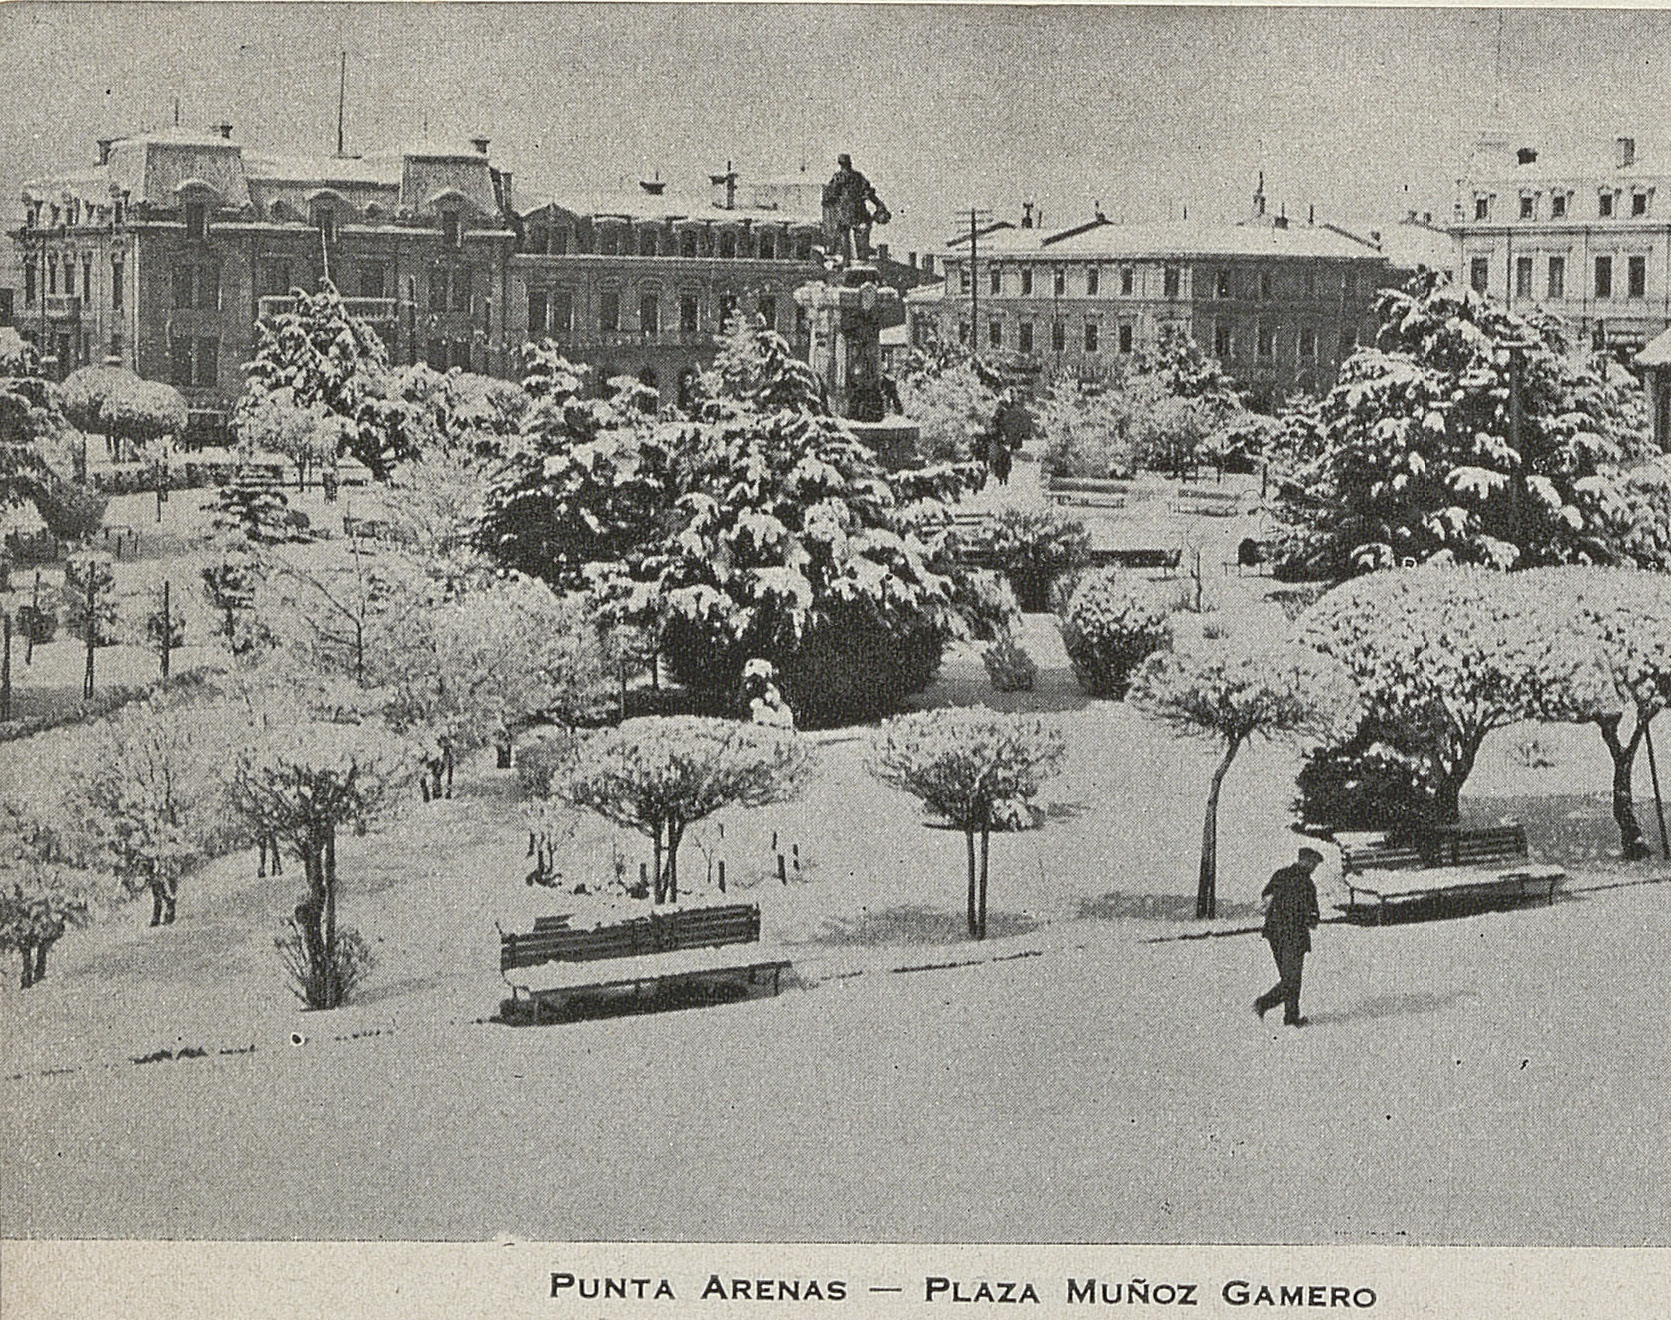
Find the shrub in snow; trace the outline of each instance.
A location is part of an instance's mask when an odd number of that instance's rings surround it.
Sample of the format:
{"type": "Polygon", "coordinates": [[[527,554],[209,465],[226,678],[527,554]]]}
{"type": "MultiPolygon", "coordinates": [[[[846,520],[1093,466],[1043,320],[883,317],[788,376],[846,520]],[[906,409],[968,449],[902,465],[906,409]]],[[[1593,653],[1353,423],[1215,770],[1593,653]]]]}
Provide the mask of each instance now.
{"type": "Polygon", "coordinates": [[[1007,633],[983,650],[982,660],[994,689],[1005,692],[1029,691],[1033,689],[1037,675],[1037,665],[1011,633],[1007,633]]]}
{"type": "Polygon", "coordinates": [[[654,902],[678,900],[678,850],[689,826],[727,806],[760,807],[788,800],[798,791],[809,760],[806,747],[792,732],[758,724],[690,716],[632,718],[616,728],[588,735],[552,781],[552,795],[571,806],[590,810],[620,826],[636,830],[651,840],[654,852],[654,902]]]}
{"type": "Polygon", "coordinates": [[[1090,547],[1090,536],[1082,522],[1053,511],[1005,508],[975,530],[948,534],[956,549],[971,551],[1008,578],[1022,611],[1042,613],[1048,606],[1049,589],[1055,578],[1084,564],[1090,547]]]}
{"type": "Polygon", "coordinates": [[[872,740],[867,768],[879,779],[918,798],[930,814],[965,833],[967,864],[967,921],[971,938],[986,938],[989,837],[994,830],[1018,829],[1041,823],[1042,814],[1034,803],[1045,779],[1058,770],[1065,748],[1060,731],[1035,716],[1003,715],[984,708],[927,710],[886,721],[872,740]]]}
{"type": "Polygon", "coordinates": [[[79,865],[66,844],[71,823],[55,826],[30,807],[7,802],[0,806],[0,824],[5,827],[0,839],[0,949],[18,952],[21,962],[20,988],[29,989],[45,977],[49,950],[70,929],[83,927],[92,920],[97,877],[79,865]]]}
{"type": "Polygon", "coordinates": [[[1223,782],[1239,750],[1256,738],[1297,742],[1337,741],[1352,731],[1358,716],[1357,692],[1343,666],[1304,648],[1243,648],[1227,644],[1193,654],[1166,652],[1151,657],[1135,674],[1130,699],[1139,709],[1184,734],[1216,740],[1223,752],[1208,789],[1198,881],[1196,917],[1216,917],[1216,854],[1218,804],[1223,782]]]}
{"type": "Polygon", "coordinates": [[[1171,645],[1172,633],[1167,605],[1151,584],[1115,567],[1087,574],[1079,582],[1061,615],[1061,629],[1065,648],[1079,683],[1090,695],[1107,698],[1123,698],[1135,668],[1150,655],[1171,645]]]}

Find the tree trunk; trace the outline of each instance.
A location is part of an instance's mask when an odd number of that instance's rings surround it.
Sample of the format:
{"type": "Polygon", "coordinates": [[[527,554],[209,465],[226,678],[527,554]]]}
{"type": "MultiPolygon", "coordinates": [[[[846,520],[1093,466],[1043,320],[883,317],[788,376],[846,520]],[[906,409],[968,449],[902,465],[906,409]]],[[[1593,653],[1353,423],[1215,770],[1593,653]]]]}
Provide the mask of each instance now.
{"type": "Polygon", "coordinates": [[[980,837],[980,858],[978,904],[978,939],[985,940],[987,933],[987,904],[990,827],[989,822],[983,821],[980,837]]]}
{"type": "Polygon", "coordinates": [[[975,846],[975,830],[965,829],[967,861],[967,922],[970,938],[979,938],[979,929],[977,917],[977,870],[975,846]]]}
{"type": "Polygon", "coordinates": [[[149,873],[147,884],[153,900],[153,911],[149,925],[155,927],[163,924],[163,916],[165,905],[164,883],[156,863],[153,861],[148,863],[149,873]]]}
{"type": "Polygon", "coordinates": [[[653,845],[653,868],[652,903],[658,905],[663,902],[665,893],[663,871],[663,825],[658,822],[652,839],[653,845]]]}
{"type": "Polygon", "coordinates": [[[39,983],[45,979],[48,952],[52,944],[56,942],[54,937],[38,941],[34,948],[34,964],[31,985],[39,983]]]}
{"type": "Polygon", "coordinates": [[[677,866],[678,853],[681,845],[684,828],[682,823],[669,824],[668,833],[668,851],[667,862],[668,872],[667,901],[677,902],[679,896],[677,866]]]}
{"type": "Polygon", "coordinates": [[[1460,821],[1460,793],[1473,767],[1484,734],[1460,745],[1455,763],[1441,779],[1437,787],[1436,799],[1437,825],[1454,825],[1460,821]]]}
{"type": "Polygon", "coordinates": [[[1216,870],[1217,852],[1216,843],[1218,806],[1223,782],[1240,746],[1240,738],[1230,738],[1226,751],[1211,780],[1204,819],[1196,909],[1196,919],[1216,919],[1216,870]]]}
{"type": "Polygon", "coordinates": [[[25,990],[31,988],[34,982],[33,977],[34,968],[33,947],[31,943],[22,943],[19,948],[21,963],[20,989],[25,990]]]}
{"type": "Polygon", "coordinates": [[[1612,812],[1620,833],[1622,853],[1625,860],[1640,860],[1652,856],[1634,812],[1633,771],[1634,760],[1645,726],[1638,720],[1636,729],[1628,741],[1621,740],[1618,734],[1623,716],[1611,715],[1596,721],[1613,763],[1612,792],[1612,812]]]}
{"type": "Polygon", "coordinates": [[[324,941],[329,1008],[338,1007],[342,998],[342,988],[339,981],[337,959],[337,896],[334,836],[334,825],[327,825],[322,853],[322,873],[324,881],[324,941]]]}

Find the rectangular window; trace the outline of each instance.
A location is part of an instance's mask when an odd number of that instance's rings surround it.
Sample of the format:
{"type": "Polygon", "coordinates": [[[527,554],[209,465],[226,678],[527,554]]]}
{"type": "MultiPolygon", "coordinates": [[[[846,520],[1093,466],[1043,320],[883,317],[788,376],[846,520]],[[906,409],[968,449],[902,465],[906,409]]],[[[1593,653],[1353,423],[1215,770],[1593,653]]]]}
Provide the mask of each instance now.
{"type": "Polygon", "coordinates": [[[718,294],[718,313],[719,325],[722,329],[730,323],[735,316],[738,309],[738,296],[735,292],[726,291],[718,294]]]}
{"type": "Polygon", "coordinates": [[[1567,213],[1567,194],[1559,192],[1551,194],[1550,203],[1551,219],[1563,219],[1567,213]]]}
{"type": "Polygon", "coordinates": [[[1134,292],[1134,269],[1128,266],[1121,269],[1121,287],[1120,291],[1122,295],[1129,296],[1134,292]]]}
{"type": "Polygon", "coordinates": [[[1614,213],[1614,195],[1609,192],[1603,192],[1598,195],[1598,218],[1611,218],[1614,213]]]}
{"type": "Polygon", "coordinates": [[[1051,332],[1052,352],[1061,353],[1065,350],[1066,335],[1064,322],[1058,320],[1053,323],[1051,332]]]}
{"type": "Polygon", "coordinates": [[[1024,354],[1029,354],[1033,351],[1034,343],[1034,324],[1030,321],[1021,321],[1018,327],[1018,350],[1024,354]]]}
{"type": "Polygon", "coordinates": [[[1529,221],[1535,219],[1535,197],[1530,195],[1524,195],[1519,198],[1519,218],[1524,221],[1529,221]]]}
{"type": "Polygon", "coordinates": [[[189,265],[181,264],[174,267],[172,273],[173,306],[177,309],[188,309],[193,307],[193,268],[189,265]]]}
{"type": "Polygon", "coordinates": [[[1521,256],[1516,258],[1515,277],[1515,293],[1517,297],[1528,298],[1533,297],[1533,274],[1534,264],[1532,256],[1521,256]]]}
{"type": "Polygon", "coordinates": [[[1086,292],[1088,296],[1095,296],[1099,294],[1100,280],[1100,269],[1095,266],[1089,266],[1086,272],[1086,292]]]}
{"type": "Polygon", "coordinates": [[[687,229],[681,232],[679,239],[679,254],[686,258],[693,258],[697,256],[697,232],[693,229],[687,229]]]}
{"type": "Polygon", "coordinates": [[[1100,329],[1098,323],[1094,321],[1085,321],[1083,329],[1084,352],[1088,354],[1098,353],[1100,329]]]}
{"type": "Polygon", "coordinates": [[[456,249],[462,246],[462,230],[460,214],[457,210],[450,209],[440,212],[442,242],[445,247],[456,249]]]}
{"type": "Polygon", "coordinates": [[[1627,258],[1627,296],[1633,298],[1643,298],[1646,293],[1646,256],[1634,255],[1627,258]]]}
{"type": "Polygon", "coordinates": [[[192,339],[184,337],[175,336],[170,338],[170,383],[177,388],[190,388],[192,384],[192,339]]]}
{"type": "Polygon", "coordinates": [[[200,387],[214,387],[218,382],[218,355],[219,341],[215,338],[199,338],[196,342],[196,359],[194,375],[194,383],[200,387]]]}
{"type": "Polygon", "coordinates": [[[1122,354],[1130,354],[1133,349],[1133,328],[1130,323],[1120,324],[1118,335],[1119,351],[1122,354]]]}
{"type": "Polygon", "coordinates": [[[1169,265],[1164,268],[1163,281],[1163,296],[1170,299],[1179,298],[1181,287],[1181,272],[1177,266],[1169,265]]]}
{"type": "Polygon", "coordinates": [[[600,292],[598,325],[600,331],[608,333],[618,331],[620,322],[620,295],[618,290],[608,290],[600,292]]]}
{"type": "Polygon", "coordinates": [[[1228,361],[1232,351],[1232,338],[1230,325],[1227,321],[1220,320],[1215,323],[1214,332],[1214,355],[1222,361],[1228,361]]]}
{"type": "Polygon", "coordinates": [[[187,240],[202,241],[207,238],[207,205],[201,202],[189,202],[184,205],[184,215],[187,240]]]}
{"type": "Polygon", "coordinates": [[[1053,274],[1053,289],[1054,295],[1059,297],[1066,294],[1066,273],[1064,268],[1057,268],[1053,274]]]}
{"type": "Polygon", "coordinates": [[[646,291],[641,294],[639,312],[639,326],[641,333],[647,336],[659,334],[659,316],[660,306],[659,293],[655,291],[646,291]]]}
{"type": "Polygon", "coordinates": [[[994,349],[1002,348],[1003,340],[1002,321],[994,319],[989,324],[989,346],[994,349]]]}
{"type": "Polygon", "coordinates": [[[1646,215],[1648,207],[1648,195],[1643,192],[1632,193],[1631,206],[1631,217],[1642,217],[1646,215]]]}
{"type": "Polygon", "coordinates": [[[530,334],[541,335],[548,333],[549,319],[549,295],[545,290],[530,289],[528,293],[528,330],[530,334]]]}
{"type": "Polygon", "coordinates": [[[958,337],[960,345],[968,346],[970,342],[970,323],[966,320],[960,320],[958,327],[958,337]]]}
{"type": "Polygon", "coordinates": [[[1474,210],[1474,218],[1476,222],[1483,222],[1489,218],[1489,196],[1480,195],[1475,197],[1474,210]]]}
{"type": "Polygon", "coordinates": [[[48,296],[57,295],[57,280],[58,262],[55,254],[49,254],[47,261],[48,275],[46,292],[48,296]]]}
{"type": "Polygon", "coordinates": [[[24,264],[25,288],[25,305],[33,305],[36,300],[36,279],[37,271],[35,262],[27,260],[24,264]]]}
{"type": "Polygon", "coordinates": [[[968,267],[960,265],[958,269],[959,281],[959,289],[961,293],[966,293],[970,292],[971,284],[971,273],[968,267]]]}
{"type": "Polygon", "coordinates": [[[700,303],[699,294],[685,293],[680,296],[680,329],[682,333],[693,334],[699,332],[700,312],[700,303]]]}
{"type": "Polygon", "coordinates": [[[989,271],[989,292],[993,295],[999,295],[1002,291],[1002,272],[1000,267],[994,266],[989,271]]]}
{"type": "Polygon", "coordinates": [[[1258,327],[1257,336],[1257,355],[1260,361],[1268,362],[1274,360],[1275,354],[1275,329],[1268,325],[1262,324],[1258,327]]]}
{"type": "Polygon", "coordinates": [[[1489,289],[1489,259],[1484,257],[1475,257],[1470,260],[1470,286],[1475,292],[1484,295],[1489,289]]]}
{"type": "Polygon", "coordinates": [[[1596,256],[1594,266],[1594,296],[1599,299],[1612,297],[1612,260],[1610,256],[1596,256]]]}
{"type": "Polygon", "coordinates": [[[1231,272],[1226,269],[1221,269],[1216,272],[1215,283],[1215,296],[1221,299],[1227,299],[1232,297],[1232,279],[1231,272]]]}
{"type": "Polygon", "coordinates": [[[1022,296],[1032,296],[1034,289],[1034,271],[1029,267],[1023,267],[1020,272],[1020,291],[1022,296]]]}
{"type": "Polygon", "coordinates": [[[113,258],[112,262],[111,305],[113,311],[123,311],[125,294],[124,287],[124,279],[125,267],[123,260],[119,258],[113,258]]]}
{"type": "Polygon", "coordinates": [[[1306,325],[1298,330],[1297,341],[1297,355],[1300,360],[1308,362],[1315,360],[1317,355],[1317,338],[1315,328],[1306,325]]]}
{"type": "Polygon", "coordinates": [[[1565,258],[1560,256],[1551,256],[1548,261],[1547,296],[1551,300],[1565,298],[1565,258]]]}
{"type": "Polygon", "coordinates": [[[638,240],[638,254],[643,257],[653,257],[657,255],[657,232],[653,229],[647,228],[640,230],[638,240]]]}
{"type": "Polygon", "coordinates": [[[471,305],[472,285],[472,272],[465,268],[454,268],[451,274],[451,292],[452,296],[451,307],[454,311],[469,311],[471,305]]]}
{"type": "Polygon", "coordinates": [[[92,259],[90,255],[84,255],[82,261],[82,298],[84,302],[91,302],[91,277],[92,259]]]}
{"type": "Polygon", "coordinates": [[[567,334],[573,330],[573,298],[571,290],[563,287],[549,291],[548,332],[554,334],[567,334]]]}

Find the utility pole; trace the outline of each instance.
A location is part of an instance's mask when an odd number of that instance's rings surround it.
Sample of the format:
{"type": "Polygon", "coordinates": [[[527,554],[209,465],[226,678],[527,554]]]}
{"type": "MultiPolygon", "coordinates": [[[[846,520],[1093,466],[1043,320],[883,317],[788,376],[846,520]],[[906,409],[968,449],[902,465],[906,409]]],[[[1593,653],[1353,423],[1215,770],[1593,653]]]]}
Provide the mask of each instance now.
{"type": "Polygon", "coordinates": [[[173,646],[173,623],[171,611],[171,581],[165,578],[162,590],[161,626],[160,641],[161,667],[161,677],[165,680],[170,677],[171,653],[173,646]]]}
{"type": "MultiPolygon", "coordinates": [[[[981,225],[990,219],[990,211],[971,207],[967,212],[969,248],[970,326],[970,337],[969,348],[972,356],[978,355],[980,331],[979,324],[979,286],[977,265],[979,229],[981,225]]],[[[965,213],[961,211],[957,213],[959,220],[964,219],[965,213]]]]}
{"type": "Polygon", "coordinates": [[[1644,726],[1644,738],[1646,745],[1657,818],[1662,846],[1662,856],[1671,861],[1671,842],[1668,841],[1662,794],[1651,730],[1651,717],[1644,726]]]}
{"type": "Polygon", "coordinates": [[[336,154],[339,159],[344,157],[344,120],[345,98],[346,68],[346,50],[340,53],[338,117],[337,115],[337,145],[336,154]]]}
{"type": "Polygon", "coordinates": [[[95,653],[97,631],[96,608],[97,584],[97,563],[90,557],[86,562],[87,586],[85,629],[85,663],[83,693],[83,701],[90,701],[93,697],[95,653]]]}
{"type": "Polygon", "coordinates": [[[12,696],[12,618],[8,609],[0,613],[0,626],[3,630],[3,655],[0,655],[0,721],[7,721],[11,720],[12,696]]]}

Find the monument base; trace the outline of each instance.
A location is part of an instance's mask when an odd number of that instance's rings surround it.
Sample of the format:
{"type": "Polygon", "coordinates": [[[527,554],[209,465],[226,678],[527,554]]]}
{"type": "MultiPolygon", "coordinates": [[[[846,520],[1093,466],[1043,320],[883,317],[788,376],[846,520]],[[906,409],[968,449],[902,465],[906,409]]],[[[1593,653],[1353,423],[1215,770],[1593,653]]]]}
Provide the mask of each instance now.
{"type": "Polygon", "coordinates": [[[891,416],[881,421],[865,422],[843,419],[844,426],[863,444],[874,453],[879,463],[887,470],[894,471],[917,466],[921,461],[918,449],[920,430],[918,424],[899,416],[891,416]]]}

